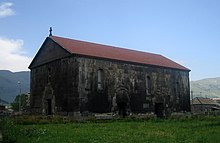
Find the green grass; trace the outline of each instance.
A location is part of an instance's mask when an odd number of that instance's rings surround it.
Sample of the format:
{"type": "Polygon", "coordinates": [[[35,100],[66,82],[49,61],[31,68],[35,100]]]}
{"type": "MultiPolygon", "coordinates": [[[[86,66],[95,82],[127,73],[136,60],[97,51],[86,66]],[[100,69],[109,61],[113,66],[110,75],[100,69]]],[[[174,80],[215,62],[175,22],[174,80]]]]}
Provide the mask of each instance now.
{"type": "Polygon", "coordinates": [[[220,142],[220,117],[213,117],[211,118],[199,118],[195,119],[173,120],[150,120],[146,121],[142,120],[121,120],[99,121],[74,122],[70,123],[54,124],[31,124],[27,125],[17,124],[10,120],[4,121],[4,125],[2,126],[4,142],[32,143],[140,143],[180,143],[216,143],[220,142]]]}

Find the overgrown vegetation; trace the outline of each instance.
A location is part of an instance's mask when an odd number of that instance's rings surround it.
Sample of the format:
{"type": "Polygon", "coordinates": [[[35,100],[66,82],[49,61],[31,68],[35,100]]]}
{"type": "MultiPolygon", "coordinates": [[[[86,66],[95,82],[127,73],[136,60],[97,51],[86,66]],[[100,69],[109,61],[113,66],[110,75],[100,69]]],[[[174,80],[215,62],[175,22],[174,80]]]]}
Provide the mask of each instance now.
{"type": "Polygon", "coordinates": [[[14,110],[15,111],[19,111],[19,104],[21,109],[22,110],[27,108],[27,101],[28,95],[24,94],[20,94],[22,95],[17,95],[13,102],[11,103],[13,111],[14,110]]]}
{"type": "Polygon", "coordinates": [[[81,122],[77,122],[72,120],[68,120],[61,117],[25,116],[19,116],[14,118],[6,119],[1,119],[0,123],[0,127],[3,133],[3,142],[6,143],[14,142],[23,143],[64,143],[68,142],[69,143],[100,143],[113,143],[117,142],[134,143],[132,142],[159,143],[208,143],[219,142],[220,138],[220,117],[195,117],[179,119],[161,119],[137,120],[133,119],[107,120],[89,120],[81,122]]]}

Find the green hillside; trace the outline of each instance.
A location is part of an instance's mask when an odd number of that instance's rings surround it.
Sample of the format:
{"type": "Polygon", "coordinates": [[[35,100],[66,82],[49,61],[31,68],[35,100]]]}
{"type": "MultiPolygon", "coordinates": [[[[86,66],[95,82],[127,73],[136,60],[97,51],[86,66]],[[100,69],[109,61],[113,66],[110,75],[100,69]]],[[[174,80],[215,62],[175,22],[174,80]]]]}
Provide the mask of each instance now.
{"type": "Polygon", "coordinates": [[[19,94],[20,91],[18,90],[20,89],[18,83],[19,80],[21,84],[21,92],[27,94],[25,93],[29,93],[29,85],[30,81],[29,77],[30,73],[29,71],[17,72],[13,72],[6,70],[0,70],[0,99],[8,102],[12,102],[14,100],[15,96],[19,94]]]}
{"type": "Polygon", "coordinates": [[[195,97],[205,97],[214,98],[219,97],[220,99],[220,77],[216,77],[218,78],[209,78],[196,81],[191,81],[190,86],[191,84],[191,91],[193,91],[194,98],[195,97]]]}

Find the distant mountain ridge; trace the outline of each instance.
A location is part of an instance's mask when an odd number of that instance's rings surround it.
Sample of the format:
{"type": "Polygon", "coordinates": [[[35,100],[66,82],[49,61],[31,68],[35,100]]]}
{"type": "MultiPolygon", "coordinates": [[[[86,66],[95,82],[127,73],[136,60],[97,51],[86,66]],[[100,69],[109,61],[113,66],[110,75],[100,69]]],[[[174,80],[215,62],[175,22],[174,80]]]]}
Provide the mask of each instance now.
{"type": "Polygon", "coordinates": [[[220,77],[216,77],[218,78],[209,78],[195,81],[191,81],[190,83],[191,91],[193,91],[193,96],[196,97],[201,97],[216,98],[220,98],[220,77]]]}
{"type": "Polygon", "coordinates": [[[20,92],[20,88],[18,82],[19,80],[21,87],[21,93],[25,93],[26,94],[30,92],[30,72],[28,71],[17,72],[13,72],[6,70],[0,70],[0,99],[9,102],[13,102],[13,101],[15,98],[20,92]]]}

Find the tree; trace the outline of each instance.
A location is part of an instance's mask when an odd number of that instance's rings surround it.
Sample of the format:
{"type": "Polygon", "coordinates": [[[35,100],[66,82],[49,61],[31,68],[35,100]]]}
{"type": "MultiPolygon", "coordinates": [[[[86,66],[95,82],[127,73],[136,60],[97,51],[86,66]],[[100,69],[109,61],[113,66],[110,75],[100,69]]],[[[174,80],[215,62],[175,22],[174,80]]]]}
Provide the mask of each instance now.
{"type": "Polygon", "coordinates": [[[15,111],[19,111],[19,100],[20,102],[20,109],[21,111],[25,109],[27,105],[27,101],[28,95],[24,94],[20,94],[22,95],[18,95],[14,98],[16,99],[11,103],[13,111],[14,110],[15,111]]]}

